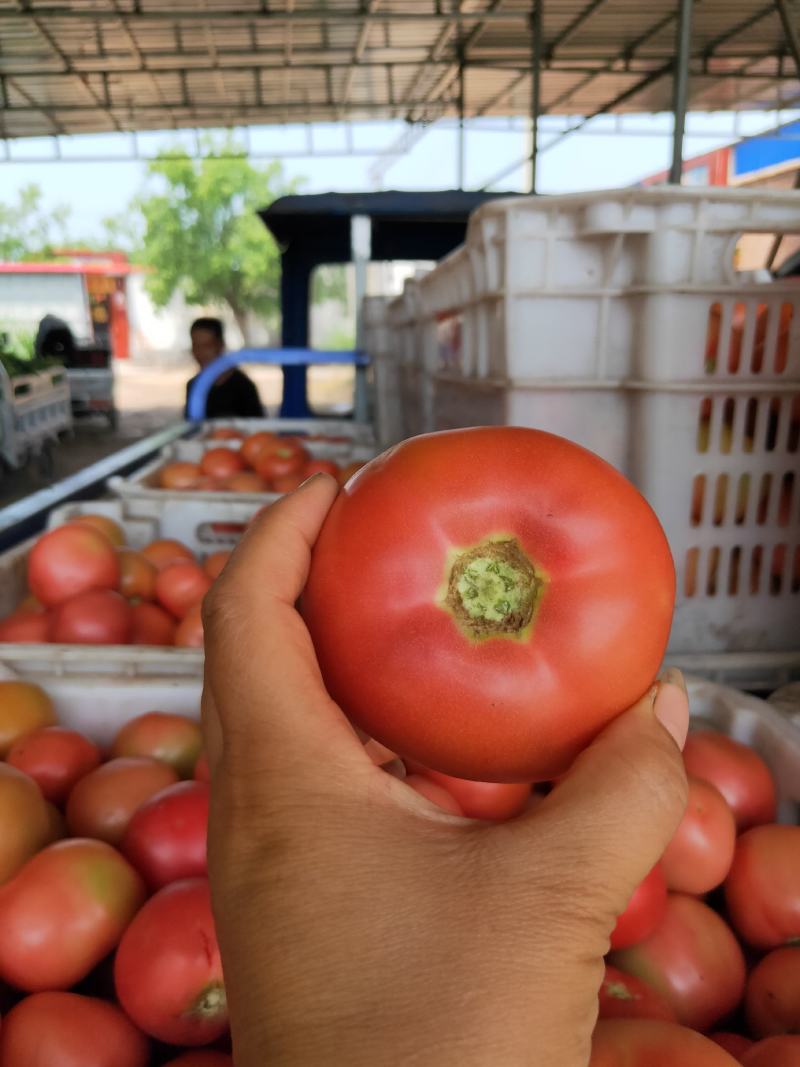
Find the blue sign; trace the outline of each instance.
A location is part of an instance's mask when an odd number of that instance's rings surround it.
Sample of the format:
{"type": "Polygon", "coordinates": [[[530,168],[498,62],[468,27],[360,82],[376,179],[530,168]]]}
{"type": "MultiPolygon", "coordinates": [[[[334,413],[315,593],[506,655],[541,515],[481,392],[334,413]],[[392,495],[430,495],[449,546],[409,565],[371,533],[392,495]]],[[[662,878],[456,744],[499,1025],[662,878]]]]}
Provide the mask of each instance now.
{"type": "Polygon", "coordinates": [[[733,147],[733,174],[738,177],[794,161],[800,162],[800,122],[795,122],[767,134],[746,140],[733,147]]]}

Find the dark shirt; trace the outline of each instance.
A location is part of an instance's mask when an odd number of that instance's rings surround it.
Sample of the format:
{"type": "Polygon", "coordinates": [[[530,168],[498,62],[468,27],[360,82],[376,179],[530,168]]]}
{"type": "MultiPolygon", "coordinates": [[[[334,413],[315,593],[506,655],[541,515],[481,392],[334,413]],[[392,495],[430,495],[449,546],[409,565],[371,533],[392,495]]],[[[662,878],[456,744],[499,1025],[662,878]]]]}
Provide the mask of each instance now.
{"type": "MultiPolygon", "coordinates": [[[[263,409],[256,386],[241,370],[235,368],[224,381],[215,383],[207,395],[206,418],[243,417],[263,418],[263,409]]],[[[191,388],[196,380],[195,376],[187,384],[187,398],[186,411],[188,411],[188,399],[191,388]]]]}

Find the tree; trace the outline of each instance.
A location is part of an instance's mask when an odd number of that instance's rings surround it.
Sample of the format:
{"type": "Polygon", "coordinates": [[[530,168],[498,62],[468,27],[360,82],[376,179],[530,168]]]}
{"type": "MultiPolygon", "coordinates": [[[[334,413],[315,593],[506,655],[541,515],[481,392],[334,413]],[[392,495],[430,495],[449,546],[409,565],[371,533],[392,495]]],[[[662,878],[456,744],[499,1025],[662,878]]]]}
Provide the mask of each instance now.
{"type": "Polygon", "coordinates": [[[54,247],[69,244],[67,226],[70,210],[65,204],[47,211],[42,204],[43,195],[39,185],[32,184],[22,187],[18,192],[16,201],[10,204],[0,203],[0,259],[10,261],[29,259],[50,258],[54,247]]]}
{"type": "Polygon", "coordinates": [[[207,154],[197,161],[180,149],[164,152],[147,168],[158,189],[137,201],[145,223],[141,261],[152,269],[145,285],[157,306],[165,306],[176,291],[180,291],[189,304],[229,306],[247,344],[247,313],[253,311],[267,321],[274,318],[279,302],[280,261],[278,248],[256,213],[278,197],[294,190],[292,183],[284,183],[281,165],[277,162],[259,170],[249,162],[244,151],[228,140],[218,148],[207,141],[207,154]]]}

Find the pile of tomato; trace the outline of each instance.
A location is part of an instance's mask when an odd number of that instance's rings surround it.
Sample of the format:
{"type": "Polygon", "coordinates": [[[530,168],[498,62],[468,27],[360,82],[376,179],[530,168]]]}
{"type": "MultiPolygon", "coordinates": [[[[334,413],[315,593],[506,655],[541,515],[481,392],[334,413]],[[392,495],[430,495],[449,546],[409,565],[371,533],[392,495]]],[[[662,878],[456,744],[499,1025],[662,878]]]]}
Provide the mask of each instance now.
{"type": "Polygon", "coordinates": [[[20,680],[0,682],[0,961],[0,1066],[18,1067],[232,1067],[224,986],[209,897],[206,851],[209,785],[198,724],[185,717],[157,712],[144,713],[121,728],[107,751],[76,731],[58,725],[51,701],[40,687],[20,680]]]}
{"type": "Polygon", "coordinates": [[[165,464],[154,476],[158,487],[171,490],[253,493],[286,493],[298,487],[304,480],[319,472],[329,473],[343,484],[364,464],[355,461],[342,466],[331,460],[315,458],[306,446],[310,443],[340,443],[349,439],[318,436],[302,437],[262,431],[246,436],[234,430],[218,429],[210,434],[208,440],[225,440],[230,444],[208,448],[198,462],[171,461],[165,464]],[[229,442],[241,440],[239,448],[232,447],[229,442]]]}
{"type": "Polygon", "coordinates": [[[155,540],[138,551],[125,545],[125,534],[120,525],[104,515],[85,514],[39,537],[28,556],[27,575],[28,593],[10,616],[0,620],[0,642],[47,642],[73,644],[119,644],[190,647],[203,647],[201,601],[229,555],[228,551],[216,551],[200,562],[183,543],[170,539],[155,540]]]}

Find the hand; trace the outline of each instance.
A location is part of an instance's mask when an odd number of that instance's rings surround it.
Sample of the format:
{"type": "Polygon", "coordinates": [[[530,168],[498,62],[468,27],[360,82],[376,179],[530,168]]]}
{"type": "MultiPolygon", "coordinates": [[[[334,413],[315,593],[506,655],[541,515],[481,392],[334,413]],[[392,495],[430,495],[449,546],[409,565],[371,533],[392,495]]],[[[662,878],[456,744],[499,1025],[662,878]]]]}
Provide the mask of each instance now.
{"type": "Polygon", "coordinates": [[[273,506],[250,528],[205,602],[206,666],[203,714],[212,779],[209,859],[213,901],[226,978],[237,1067],[329,1066],[410,1067],[586,1067],[609,934],[637,884],[657,861],[684,812],[686,785],[680,752],[688,725],[688,706],[679,674],[663,682],[607,728],[542,803],[510,823],[486,824],[448,815],[374,764],[346,718],[325,691],[308,631],[294,606],[307,578],[311,548],[337,490],[333,479],[319,475],[273,506]]]}

